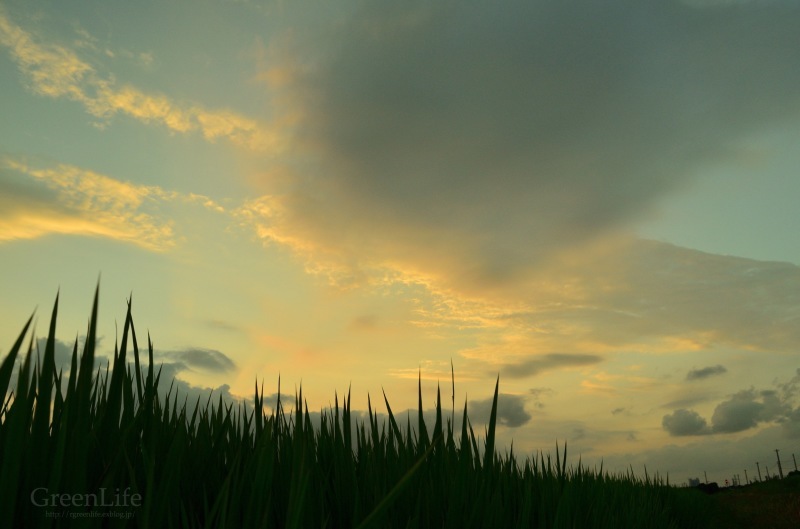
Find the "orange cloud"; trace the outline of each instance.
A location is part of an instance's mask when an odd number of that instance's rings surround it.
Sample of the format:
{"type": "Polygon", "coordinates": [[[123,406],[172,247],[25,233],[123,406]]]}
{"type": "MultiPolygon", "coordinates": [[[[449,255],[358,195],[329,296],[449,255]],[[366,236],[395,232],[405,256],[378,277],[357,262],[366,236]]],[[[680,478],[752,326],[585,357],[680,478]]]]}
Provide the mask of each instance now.
{"type": "Polygon", "coordinates": [[[23,160],[7,157],[0,160],[0,170],[9,176],[0,187],[3,191],[0,200],[0,242],[35,238],[50,234],[65,234],[104,237],[133,244],[151,251],[164,252],[177,244],[172,222],[157,211],[160,205],[170,202],[198,203],[210,210],[224,212],[223,208],[207,197],[195,194],[185,195],[153,186],[143,186],[120,181],[91,171],[63,164],[50,168],[33,167],[23,160]]]}
{"type": "Polygon", "coordinates": [[[149,94],[129,85],[118,86],[113,76],[102,77],[90,64],[83,60],[72,50],[63,46],[40,42],[30,33],[13,23],[0,8],[0,45],[7,47],[12,58],[28,81],[31,90],[40,95],[55,98],[63,97],[83,104],[87,111],[95,117],[107,119],[118,113],[124,114],[145,123],[158,123],[177,133],[200,132],[207,141],[213,141],[223,138],[238,146],[254,151],[275,153],[285,149],[287,142],[282,129],[286,123],[277,123],[269,127],[258,121],[228,110],[210,110],[196,104],[187,106],[180,104],[162,94],[149,94]]]}
{"type": "Polygon", "coordinates": [[[0,9],[0,44],[9,48],[12,56],[22,72],[29,78],[32,90],[41,95],[52,97],[68,97],[75,100],[86,101],[86,97],[80,86],[94,73],[91,66],[78,58],[75,54],[63,47],[55,45],[43,46],[35,42],[31,35],[18,26],[14,25],[0,9]]]}

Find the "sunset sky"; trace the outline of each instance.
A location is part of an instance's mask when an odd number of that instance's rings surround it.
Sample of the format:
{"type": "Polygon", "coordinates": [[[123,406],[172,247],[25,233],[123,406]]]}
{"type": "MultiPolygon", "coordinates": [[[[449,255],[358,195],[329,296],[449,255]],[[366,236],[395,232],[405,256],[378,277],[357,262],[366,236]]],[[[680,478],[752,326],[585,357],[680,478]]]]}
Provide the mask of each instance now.
{"type": "Polygon", "coordinates": [[[454,365],[456,410],[468,400],[477,432],[482,430],[496,378],[500,375],[500,445],[528,455],[568,441],[570,459],[615,470],[658,471],[679,483],[707,472],[710,481],[776,467],[774,450],[780,448],[786,471],[800,452],[800,19],[800,4],[791,0],[535,1],[516,2],[175,0],[150,2],[0,0],[0,355],[4,356],[34,309],[39,337],[45,334],[53,301],[60,288],[59,361],[64,362],[77,335],[85,333],[94,289],[100,276],[100,352],[111,356],[130,294],[140,341],[149,330],[166,377],[176,376],[183,395],[211,388],[229,398],[251,398],[256,378],[268,393],[293,394],[300,383],[311,410],[320,410],[351,387],[353,409],[381,402],[383,388],[394,410],[416,409],[419,373],[426,407],[435,403],[437,380],[450,410],[450,365],[454,365]]]}

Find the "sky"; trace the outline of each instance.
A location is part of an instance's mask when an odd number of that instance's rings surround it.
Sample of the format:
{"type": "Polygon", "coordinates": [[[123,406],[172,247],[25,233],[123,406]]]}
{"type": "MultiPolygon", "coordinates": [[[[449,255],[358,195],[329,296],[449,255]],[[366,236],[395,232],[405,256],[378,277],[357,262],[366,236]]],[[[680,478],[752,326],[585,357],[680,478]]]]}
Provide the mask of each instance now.
{"type": "Polygon", "coordinates": [[[351,390],[354,411],[380,402],[384,390],[393,410],[416,410],[419,377],[426,409],[433,407],[440,382],[445,409],[468,402],[476,432],[482,432],[499,375],[499,447],[528,455],[568,444],[570,461],[621,472],[668,474],[673,484],[704,475],[717,481],[776,467],[775,448],[788,471],[800,449],[800,156],[800,4],[789,0],[537,1],[486,2],[345,0],[338,2],[233,0],[85,1],[1,0],[0,22],[0,354],[5,355],[30,314],[36,313],[37,337],[45,334],[56,293],[60,293],[58,331],[60,363],[85,332],[95,286],[100,283],[99,352],[110,357],[130,298],[139,339],[150,332],[157,360],[184,396],[212,392],[230,400],[252,398],[256,380],[269,395],[291,394],[301,386],[310,410],[320,410],[351,390]]]}

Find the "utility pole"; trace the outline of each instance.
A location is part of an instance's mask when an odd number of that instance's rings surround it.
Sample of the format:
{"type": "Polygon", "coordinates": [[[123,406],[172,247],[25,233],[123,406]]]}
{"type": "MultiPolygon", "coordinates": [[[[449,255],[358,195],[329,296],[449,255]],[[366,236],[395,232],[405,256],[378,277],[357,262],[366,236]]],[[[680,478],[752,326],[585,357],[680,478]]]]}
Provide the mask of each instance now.
{"type": "Polygon", "coordinates": [[[771,478],[771,477],[769,473],[768,467],[769,466],[765,465],[765,469],[767,478],[769,481],[771,478]]]}
{"type": "Polygon", "coordinates": [[[762,478],[759,464],[760,463],[756,462],[757,468],[758,470],[759,482],[762,481],[762,478]]]}
{"type": "Polygon", "coordinates": [[[797,463],[795,458],[795,454],[793,452],[792,456],[794,463],[795,471],[798,471],[797,463]]]}
{"type": "Polygon", "coordinates": [[[780,478],[783,479],[784,476],[783,475],[781,463],[779,455],[779,450],[777,449],[775,449],[780,478]]]}
{"type": "Polygon", "coordinates": [[[704,471],[705,483],[708,484],[707,474],[706,471],[704,471]]]}
{"type": "Polygon", "coordinates": [[[744,469],[746,480],[746,484],[749,484],[749,479],[747,474],[747,470],[745,469],[744,469]]]}

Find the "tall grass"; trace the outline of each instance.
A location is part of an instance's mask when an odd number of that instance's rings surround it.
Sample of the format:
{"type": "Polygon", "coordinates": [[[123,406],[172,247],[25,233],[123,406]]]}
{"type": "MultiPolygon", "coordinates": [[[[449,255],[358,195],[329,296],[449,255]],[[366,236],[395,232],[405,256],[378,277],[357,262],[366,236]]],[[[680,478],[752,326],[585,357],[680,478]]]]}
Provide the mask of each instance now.
{"type": "Polygon", "coordinates": [[[670,486],[658,477],[622,475],[567,465],[567,445],[550,455],[519,460],[513,451],[500,455],[495,449],[498,389],[496,384],[489,423],[483,439],[475,435],[464,404],[460,432],[454,432],[454,412],[443,421],[441,395],[437,396],[435,425],[430,433],[423,419],[421,389],[417,425],[399,424],[384,393],[388,421],[380,421],[369,400],[366,420],[353,419],[349,394],[322,413],[319,426],[313,425],[300,388],[288,413],[280,399],[267,414],[263,390],[255,386],[254,407],[225,403],[222,398],[190,404],[171,391],[162,399],[157,392],[161,371],[155,371],[152,341],[147,337],[148,367],[143,368],[129,301],[121,340],[115,347],[112,366],[94,371],[98,305],[96,291],[86,339],[80,356],[75,341],[68,380],[56,368],[54,358],[58,296],[55,302],[44,352],[36,350],[32,336],[19,366],[16,388],[9,393],[10,380],[32,322],[30,318],[0,367],[0,527],[136,527],[147,528],[244,527],[385,528],[418,527],[592,527],[681,528],[700,526],[698,499],[670,486]]]}

